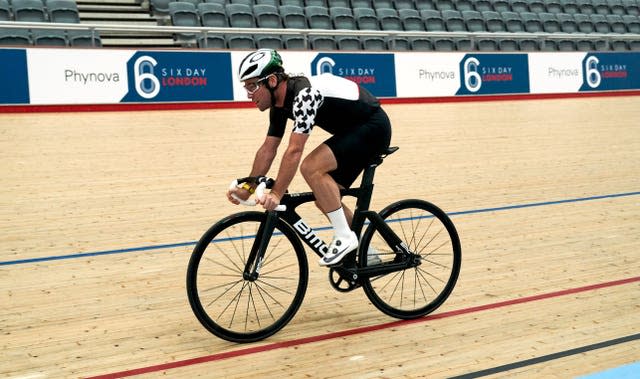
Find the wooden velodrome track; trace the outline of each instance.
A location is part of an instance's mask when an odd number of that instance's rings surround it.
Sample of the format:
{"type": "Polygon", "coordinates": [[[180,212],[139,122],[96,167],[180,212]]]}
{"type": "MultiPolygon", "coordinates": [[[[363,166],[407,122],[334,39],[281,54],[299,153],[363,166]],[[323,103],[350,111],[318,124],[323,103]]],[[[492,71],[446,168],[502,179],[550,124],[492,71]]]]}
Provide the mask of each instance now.
{"type": "MultiPolygon", "coordinates": [[[[263,139],[267,115],[251,109],[82,113],[0,114],[0,228],[0,376],[20,378],[113,377],[137,375],[143,377],[268,378],[372,378],[480,376],[568,378],[640,362],[640,97],[596,97],[568,99],[385,105],[394,125],[393,144],[401,147],[377,172],[373,207],[378,210],[392,201],[413,197],[429,199],[451,214],[463,242],[463,265],[458,283],[450,299],[431,316],[408,323],[389,318],[372,306],[360,290],[344,295],[333,290],[327,280],[327,270],[310,261],[310,281],[305,303],[289,325],[270,339],[250,345],[231,344],[209,334],[191,313],[185,290],[185,271],[193,243],[215,220],[241,209],[228,203],[223,196],[230,179],[247,173],[255,149],[263,139]]],[[[326,220],[311,206],[302,213],[314,227],[327,226],[326,220]]],[[[308,190],[301,178],[295,179],[291,191],[308,190]]],[[[317,128],[309,142],[317,144],[326,136],[317,128]]]]}

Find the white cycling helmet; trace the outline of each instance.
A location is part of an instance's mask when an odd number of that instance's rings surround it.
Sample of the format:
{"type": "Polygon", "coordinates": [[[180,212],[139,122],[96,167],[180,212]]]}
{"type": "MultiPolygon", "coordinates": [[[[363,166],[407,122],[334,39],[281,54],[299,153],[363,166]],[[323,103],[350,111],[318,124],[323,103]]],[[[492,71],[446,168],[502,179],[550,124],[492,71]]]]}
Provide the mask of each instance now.
{"type": "Polygon", "coordinates": [[[253,78],[263,78],[270,74],[278,72],[283,72],[284,70],[282,66],[282,59],[277,51],[270,49],[260,49],[249,54],[241,61],[238,74],[239,80],[244,81],[253,78]]]}

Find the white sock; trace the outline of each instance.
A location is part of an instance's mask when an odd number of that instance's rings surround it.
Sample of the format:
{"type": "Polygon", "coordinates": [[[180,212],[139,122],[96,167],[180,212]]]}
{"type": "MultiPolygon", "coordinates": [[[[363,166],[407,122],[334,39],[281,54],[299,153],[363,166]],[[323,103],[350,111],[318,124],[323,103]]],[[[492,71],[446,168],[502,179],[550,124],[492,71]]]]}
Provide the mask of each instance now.
{"type": "Polygon", "coordinates": [[[343,238],[349,237],[351,233],[351,230],[348,223],[342,207],[341,207],[336,210],[327,213],[327,217],[328,217],[333,227],[334,231],[336,237],[343,238]]]}

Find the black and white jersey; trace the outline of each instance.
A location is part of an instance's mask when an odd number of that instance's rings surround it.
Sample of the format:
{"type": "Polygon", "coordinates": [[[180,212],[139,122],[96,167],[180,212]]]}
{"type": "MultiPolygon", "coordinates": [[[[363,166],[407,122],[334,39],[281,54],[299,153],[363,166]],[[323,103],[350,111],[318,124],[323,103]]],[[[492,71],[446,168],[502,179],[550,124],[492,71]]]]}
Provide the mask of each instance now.
{"type": "Polygon", "coordinates": [[[363,124],[380,106],[379,100],[366,90],[351,80],[329,74],[323,74],[318,76],[306,77],[301,76],[289,78],[287,82],[286,97],[282,108],[272,107],[270,111],[270,123],[268,135],[280,138],[284,135],[287,119],[294,120],[293,133],[309,134],[314,126],[317,125],[331,134],[340,134],[363,124]]]}

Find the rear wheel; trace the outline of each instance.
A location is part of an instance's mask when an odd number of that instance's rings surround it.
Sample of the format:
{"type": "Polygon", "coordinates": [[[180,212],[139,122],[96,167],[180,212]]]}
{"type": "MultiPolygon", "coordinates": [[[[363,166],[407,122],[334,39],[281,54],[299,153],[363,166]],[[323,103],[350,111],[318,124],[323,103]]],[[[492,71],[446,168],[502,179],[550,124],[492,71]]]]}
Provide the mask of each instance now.
{"type": "MultiPolygon", "coordinates": [[[[420,263],[418,266],[363,280],[363,289],[372,303],[383,312],[396,318],[407,319],[420,317],[432,312],[442,305],[451,293],[456,283],[461,265],[461,248],[459,238],[453,223],[445,213],[433,204],[420,200],[403,200],[390,205],[380,212],[380,216],[385,220],[387,224],[406,245],[410,252],[417,255],[420,263]]],[[[362,266],[399,262],[404,257],[387,244],[373,224],[370,224],[363,235],[359,257],[362,266]]]]}

